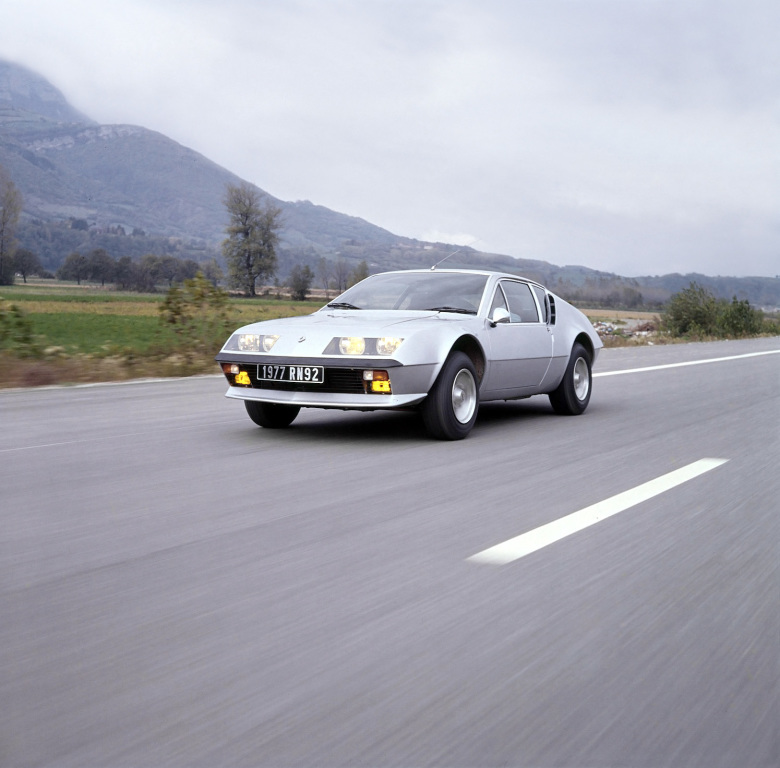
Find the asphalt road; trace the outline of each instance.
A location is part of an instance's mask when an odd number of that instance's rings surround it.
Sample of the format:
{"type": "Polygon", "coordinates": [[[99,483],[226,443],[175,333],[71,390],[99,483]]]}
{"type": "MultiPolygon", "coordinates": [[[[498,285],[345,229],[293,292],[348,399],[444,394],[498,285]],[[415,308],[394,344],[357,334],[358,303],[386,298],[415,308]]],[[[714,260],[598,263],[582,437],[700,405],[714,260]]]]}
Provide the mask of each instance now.
{"type": "Polygon", "coordinates": [[[224,399],[220,377],[0,393],[0,767],[23,766],[693,766],[745,768],[780,764],[780,525],[780,338],[750,341],[606,350],[599,361],[590,408],[582,417],[555,417],[545,398],[483,407],[471,437],[455,444],[428,440],[414,415],[304,411],[288,431],[266,431],[253,426],[240,403],[224,399]],[[469,560],[478,552],[708,458],[727,461],[503,566],[469,560]],[[693,366],[666,365],[730,357],[693,366]]]}

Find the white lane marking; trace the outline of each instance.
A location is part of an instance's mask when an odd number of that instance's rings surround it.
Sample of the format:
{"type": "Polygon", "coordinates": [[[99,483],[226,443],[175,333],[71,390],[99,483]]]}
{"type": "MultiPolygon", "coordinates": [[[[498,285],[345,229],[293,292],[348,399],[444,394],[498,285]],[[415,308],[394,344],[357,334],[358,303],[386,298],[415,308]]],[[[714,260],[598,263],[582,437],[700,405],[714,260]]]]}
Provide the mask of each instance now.
{"type": "Polygon", "coordinates": [[[775,354],[780,354],[780,350],[770,350],[723,357],[691,361],[667,364],[615,371],[593,373],[593,378],[601,377],[667,369],[681,367],[705,364],[775,354]]]}
{"type": "Polygon", "coordinates": [[[467,559],[472,562],[495,565],[503,565],[509,563],[651,498],[675,487],[726,463],[729,459],[704,458],[609,498],[475,554],[467,559]]]}

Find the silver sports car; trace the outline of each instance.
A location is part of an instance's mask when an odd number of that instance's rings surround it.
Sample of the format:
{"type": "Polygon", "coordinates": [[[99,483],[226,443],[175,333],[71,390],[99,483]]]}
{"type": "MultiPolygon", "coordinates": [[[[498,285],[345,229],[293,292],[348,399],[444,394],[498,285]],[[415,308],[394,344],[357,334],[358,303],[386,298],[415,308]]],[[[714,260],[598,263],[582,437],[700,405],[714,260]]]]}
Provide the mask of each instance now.
{"type": "Polygon", "coordinates": [[[555,412],[576,415],[586,410],[592,390],[591,368],[602,345],[590,322],[581,312],[537,283],[509,274],[482,271],[433,269],[390,272],[369,276],[311,315],[259,322],[242,327],[233,334],[216,357],[228,381],[227,397],[243,400],[251,420],[268,429],[287,427],[303,407],[361,410],[418,409],[430,436],[452,440],[466,438],[475,422],[480,401],[519,399],[546,393],[555,412]]]}

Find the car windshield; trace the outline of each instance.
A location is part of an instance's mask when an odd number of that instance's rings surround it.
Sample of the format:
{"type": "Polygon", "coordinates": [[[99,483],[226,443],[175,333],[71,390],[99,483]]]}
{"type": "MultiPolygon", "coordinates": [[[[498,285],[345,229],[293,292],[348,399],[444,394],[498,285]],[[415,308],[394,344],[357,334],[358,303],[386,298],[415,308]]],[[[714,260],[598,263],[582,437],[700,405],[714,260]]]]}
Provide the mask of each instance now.
{"type": "Polygon", "coordinates": [[[457,312],[476,315],[488,279],[486,275],[478,274],[430,271],[426,272],[406,272],[377,274],[366,279],[346,291],[327,306],[344,309],[390,310],[425,310],[457,312]]]}

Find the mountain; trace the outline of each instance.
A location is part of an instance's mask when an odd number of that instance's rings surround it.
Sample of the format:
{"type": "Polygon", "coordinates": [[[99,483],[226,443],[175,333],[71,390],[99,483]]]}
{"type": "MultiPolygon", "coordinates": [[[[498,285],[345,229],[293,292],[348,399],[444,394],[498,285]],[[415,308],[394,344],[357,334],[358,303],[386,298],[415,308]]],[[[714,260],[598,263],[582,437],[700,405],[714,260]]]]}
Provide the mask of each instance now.
{"type": "MultiPolygon", "coordinates": [[[[227,183],[238,184],[242,179],[202,156],[159,133],[134,125],[99,125],[73,109],[61,93],[40,76],[18,65],[0,61],[0,161],[24,196],[26,216],[47,220],[84,219],[100,228],[121,226],[128,231],[139,229],[163,236],[200,239],[215,246],[224,238],[226,215],[222,201],[227,183]]],[[[351,240],[385,245],[408,241],[358,218],[340,214],[308,202],[286,202],[267,196],[284,210],[285,240],[292,245],[327,251],[336,249],[341,242],[351,240]]]]}
{"type": "MultiPolygon", "coordinates": [[[[100,125],[71,107],[64,95],[42,77],[19,65],[0,60],[0,162],[24,197],[24,212],[19,234],[20,244],[40,254],[45,267],[54,270],[71,251],[84,248],[101,236],[100,246],[110,251],[104,232],[115,231],[155,236],[162,242],[187,243],[188,254],[216,255],[228,221],[223,202],[226,185],[239,183],[242,179],[202,155],[157,132],[133,125],[100,125]],[[89,232],[68,228],[75,222],[89,232]]],[[[345,260],[350,267],[365,259],[373,270],[430,266],[448,256],[447,266],[490,268],[521,274],[544,283],[569,299],[598,300],[608,306],[635,306],[639,303],[657,304],[695,279],[718,296],[745,298],[761,306],[780,306],[780,280],[767,278],[715,278],[703,276],[624,277],[579,266],[564,266],[494,254],[486,254],[442,243],[426,243],[394,234],[359,218],[338,213],[307,201],[287,202],[265,193],[283,212],[280,252],[280,276],[284,278],[294,263],[316,264],[318,259],[345,260]]],[[[123,244],[123,252],[134,254],[149,243],[140,236],[129,249],[129,237],[123,244]]]]}
{"type": "Polygon", "coordinates": [[[0,105],[17,109],[23,113],[57,123],[96,124],[91,120],[83,115],[69,105],[61,92],[40,76],[20,66],[0,60],[0,105]]]}

